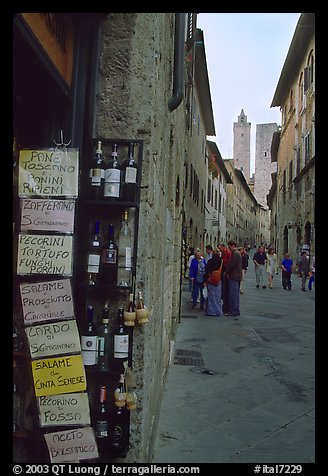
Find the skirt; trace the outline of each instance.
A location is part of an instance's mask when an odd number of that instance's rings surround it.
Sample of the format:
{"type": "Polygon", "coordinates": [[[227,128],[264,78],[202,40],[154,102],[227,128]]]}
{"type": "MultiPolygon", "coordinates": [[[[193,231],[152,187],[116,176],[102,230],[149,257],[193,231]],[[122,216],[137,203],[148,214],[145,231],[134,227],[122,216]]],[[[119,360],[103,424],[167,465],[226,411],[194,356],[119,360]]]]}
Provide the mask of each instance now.
{"type": "Polygon", "coordinates": [[[207,286],[208,294],[206,312],[205,314],[209,316],[219,316],[223,315],[221,300],[221,283],[217,284],[219,285],[214,285],[210,283],[207,283],[207,286]]]}

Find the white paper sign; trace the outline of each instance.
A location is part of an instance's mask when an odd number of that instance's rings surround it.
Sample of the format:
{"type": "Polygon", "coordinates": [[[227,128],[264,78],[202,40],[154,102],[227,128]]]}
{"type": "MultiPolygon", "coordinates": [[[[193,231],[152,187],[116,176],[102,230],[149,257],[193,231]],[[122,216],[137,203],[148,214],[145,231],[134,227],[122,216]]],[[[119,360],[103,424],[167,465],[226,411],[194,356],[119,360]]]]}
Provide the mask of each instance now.
{"type": "Polygon", "coordinates": [[[21,210],[21,223],[20,227],[22,231],[36,230],[37,231],[50,231],[66,233],[73,233],[74,228],[75,199],[68,200],[42,199],[31,199],[25,198],[20,200],[21,210]]]}
{"type": "Polygon", "coordinates": [[[26,332],[29,344],[31,358],[37,358],[72,353],[77,353],[81,351],[79,333],[75,319],[40,325],[26,327],[26,332]]]}
{"type": "Polygon", "coordinates": [[[60,394],[49,396],[42,396],[37,398],[39,410],[40,422],[41,427],[55,426],[90,425],[90,415],[89,402],[87,393],[71,393],[69,394],[60,394]]]}
{"type": "Polygon", "coordinates": [[[59,279],[61,280],[48,281],[33,283],[24,283],[20,284],[20,290],[23,312],[24,324],[28,325],[73,317],[74,315],[72,292],[70,279],[59,279]]]}
{"type": "Polygon", "coordinates": [[[93,431],[91,427],[84,428],[81,428],[49,433],[44,435],[50,456],[51,463],[70,462],[97,458],[99,457],[96,440],[93,431]]]}

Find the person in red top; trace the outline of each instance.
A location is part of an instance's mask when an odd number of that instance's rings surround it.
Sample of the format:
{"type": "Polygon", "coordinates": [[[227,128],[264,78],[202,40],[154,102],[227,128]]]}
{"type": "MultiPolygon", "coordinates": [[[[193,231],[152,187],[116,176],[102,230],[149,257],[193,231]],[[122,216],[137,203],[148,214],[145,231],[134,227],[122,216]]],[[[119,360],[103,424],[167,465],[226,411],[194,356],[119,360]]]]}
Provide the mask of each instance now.
{"type": "Polygon", "coordinates": [[[223,301],[222,309],[224,313],[226,313],[230,312],[229,305],[229,284],[228,280],[226,276],[226,269],[232,257],[232,253],[230,249],[223,243],[222,243],[217,247],[219,247],[221,254],[221,256],[223,263],[221,282],[222,299],[223,301]]]}

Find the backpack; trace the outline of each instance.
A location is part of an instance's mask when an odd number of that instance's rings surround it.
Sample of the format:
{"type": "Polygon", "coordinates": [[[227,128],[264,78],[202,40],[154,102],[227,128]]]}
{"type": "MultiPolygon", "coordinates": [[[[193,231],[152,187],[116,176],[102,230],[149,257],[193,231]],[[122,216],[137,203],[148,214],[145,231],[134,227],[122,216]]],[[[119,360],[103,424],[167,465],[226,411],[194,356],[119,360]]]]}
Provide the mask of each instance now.
{"type": "Polygon", "coordinates": [[[209,274],[208,281],[210,283],[216,285],[220,283],[221,279],[222,265],[224,263],[221,263],[220,269],[214,270],[209,274]]]}

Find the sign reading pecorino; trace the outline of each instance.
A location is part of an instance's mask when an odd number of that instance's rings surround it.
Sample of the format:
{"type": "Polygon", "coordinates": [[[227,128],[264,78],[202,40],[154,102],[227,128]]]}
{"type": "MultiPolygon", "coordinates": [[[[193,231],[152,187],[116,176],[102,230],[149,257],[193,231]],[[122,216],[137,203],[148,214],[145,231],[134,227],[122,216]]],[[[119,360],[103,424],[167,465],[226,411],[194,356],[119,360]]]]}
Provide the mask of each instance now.
{"type": "Polygon", "coordinates": [[[23,313],[24,323],[26,326],[38,323],[48,322],[61,319],[72,318],[74,315],[72,292],[70,279],[62,279],[58,280],[32,283],[20,283],[20,290],[23,313]]]}
{"type": "Polygon", "coordinates": [[[19,158],[18,193],[20,197],[39,196],[63,196],[78,197],[78,149],[69,149],[49,148],[51,149],[35,150],[24,149],[19,152],[19,158]]]}
{"type": "Polygon", "coordinates": [[[31,199],[25,198],[20,201],[21,207],[21,231],[27,231],[31,230],[38,231],[50,231],[66,233],[73,233],[74,228],[75,199],[59,200],[61,199],[31,199]]]}
{"type": "Polygon", "coordinates": [[[81,354],[77,355],[64,356],[46,359],[35,360],[31,362],[36,397],[65,393],[77,392],[86,390],[86,380],[84,367],[81,354]]]}
{"type": "Polygon", "coordinates": [[[94,459],[99,457],[97,445],[92,427],[86,427],[84,428],[80,428],[48,433],[44,434],[50,457],[51,463],[70,462],[78,462],[81,460],[94,459]]]}
{"type": "Polygon", "coordinates": [[[81,351],[79,335],[75,318],[74,320],[58,321],[58,322],[26,327],[26,332],[29,344],[31,359],[37,358],[62,354],[76,353],[81,351]]]}
{"type": "Polygon", "coordinates": [[[54,426],[77,426],[90,425],[90,414],[88,394],[84,392],[79,393],[62,394],[38,397],[38,402],[40,421],[41,427],[54,426]]]}
{"type": "Polygon", "coordinates": [[[41,235],[19,234],[18,245],[17,270],[17,274],[58,274],[66,276],[72,276],[72,265],[73,237],[70,235],[41,235]]]}

